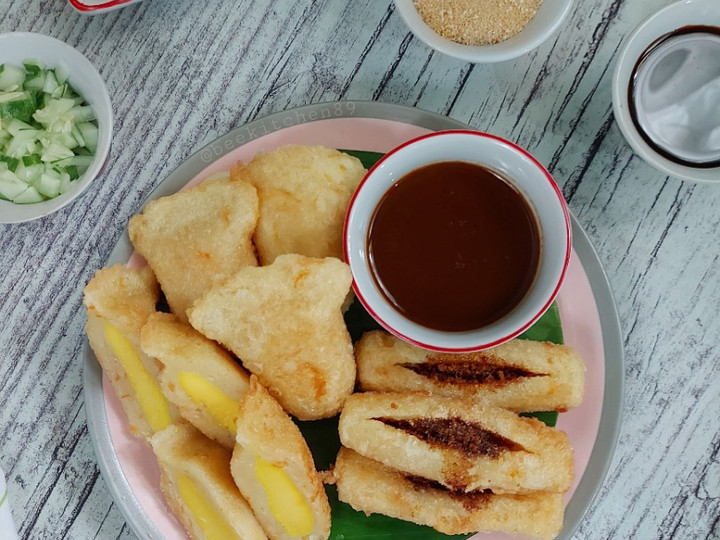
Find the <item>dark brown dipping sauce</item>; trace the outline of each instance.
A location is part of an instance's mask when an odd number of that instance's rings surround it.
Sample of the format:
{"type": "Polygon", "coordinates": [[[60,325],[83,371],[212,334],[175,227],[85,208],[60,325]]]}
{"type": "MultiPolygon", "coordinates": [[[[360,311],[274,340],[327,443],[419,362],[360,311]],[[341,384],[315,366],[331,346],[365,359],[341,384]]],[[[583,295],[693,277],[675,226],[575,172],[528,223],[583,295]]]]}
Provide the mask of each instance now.
{"type": "Polygon", "coordinates": [[[478,329],[498,320],[515,308],[528,291],[536,275],[540,253],[540,235],[535,216],[523,196],[511,185],[495,173],[478,165],[464,162],[439,162],[422,167],[401,178],[385,195],[378,205],[371,220],[367,242],[371,271],[378,285],[390,303],[402,314],[418,324],[437,330],[455,332],[478,329]]]}

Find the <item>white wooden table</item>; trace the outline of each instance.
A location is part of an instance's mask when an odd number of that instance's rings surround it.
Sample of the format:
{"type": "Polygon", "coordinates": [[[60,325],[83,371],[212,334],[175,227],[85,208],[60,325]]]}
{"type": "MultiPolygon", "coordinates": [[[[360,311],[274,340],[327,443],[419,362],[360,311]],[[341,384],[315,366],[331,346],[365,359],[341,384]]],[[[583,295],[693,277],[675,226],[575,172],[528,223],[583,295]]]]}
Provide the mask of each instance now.
{"type": "Polygon", "coordinates": [[[191,153],[246,121],[301,105],[329,101],[373,100],[427,109],[512,140],[529,150],[554,174],[575,216],[587,232],[608,275],[615,296],[624,339],[626,392],[618,446],[606,480],[574,536],[583,539],[720,539],[720,307],[720,186],[695,185],[658,173],[631,152],[613,119],[610,88],[611,72],[623,39],[635,26],[668,1],[579,0],[562,29],[537,50],[517,60],[494,65],[473,65],[433,52],[410,34],[391,3],[378,0],[275,1],[149,0],[107,14],[87,16],[76,13],[65,0],[0,0],[0,32],[23,30],[48,34],[74,45],[94,63],[107,82],[116,118],[112,155],[103,176],[80,200],[50,217],[23,225],[0,225],[0,462],[9,482],[12,509],[23,539],[136,538],[118,509],[97,466],[87,426],[82,389],[83,310],[80,291],[95,269],[100,267],[149,192],[191,153]]]}

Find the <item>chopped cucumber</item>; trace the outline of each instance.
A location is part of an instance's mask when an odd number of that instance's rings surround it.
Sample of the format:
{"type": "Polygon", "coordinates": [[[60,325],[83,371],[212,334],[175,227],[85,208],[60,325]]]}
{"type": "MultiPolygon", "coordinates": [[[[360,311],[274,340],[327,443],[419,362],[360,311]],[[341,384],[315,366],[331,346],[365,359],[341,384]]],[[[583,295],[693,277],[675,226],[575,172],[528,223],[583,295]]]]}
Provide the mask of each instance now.
{"type": "Polygon", "coordinates": [[[91,166],[97,146],[99,135],[95,111],[69,84],[69,70],[64,63],[51,70],[34,60],[26,60],[22,66],[0,63],[0,198],[20,204],[31,204],[56,197],[68,189],[91,166]]]}
{"type": "Polygon", "coordinates": [[[10,92],[0,93],[0,117],[15,118],[26,122],[31,121],[36,109],[36,104],[33,95],[27,91],[8,91],[10,92]]]}
{"type": "Polygon", "coordinates": [[[19,88],[25,80],[25,69],[9,64],[2,64],[0,67],[0,91],[7,91],[19,88]]]}

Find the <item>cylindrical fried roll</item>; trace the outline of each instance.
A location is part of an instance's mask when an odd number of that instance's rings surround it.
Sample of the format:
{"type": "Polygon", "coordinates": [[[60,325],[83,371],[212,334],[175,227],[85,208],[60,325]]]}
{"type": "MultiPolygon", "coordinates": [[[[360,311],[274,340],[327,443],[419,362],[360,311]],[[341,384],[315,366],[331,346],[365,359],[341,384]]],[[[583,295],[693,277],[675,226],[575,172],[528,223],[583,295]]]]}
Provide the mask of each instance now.
{"type": "Polygon", "coordinates": [[[578,353],[569,347],[552,343],[517,339],[481,352],[452,354],[432,352],[413,346],[383,331],[373,331],[364,334],[355,349],[360,387],[367,391],[388,391],[393,392],[422,391],[453,397],[482,398],[498,406],[518,412],[565,410],[578,406],[582,402],[584,391],[585,367],[578,353]]]}
{"type": "Polygon", "coordinates": [[[287,540],[301,538],[308,540],[325,540],[330,534],[330,506],[319,475],[315,468],[311,453],[299,429],[278,403],[258,381],[256,377],[252,375],[249,390],[240,401],[237,425],[237,442],[231,459],[231,471],[237,485],[252,507],[258,519],[271,540],[287,540]]]}
{"type": "Polygon", "coordinates": [[[491,489],[496,493],[526,493],[532,491],[564,492],[570,485],[573,474],[572,450],[565,433],[547,426],[536,419],[520,417],[511,411],[480,402],[416,393],[362,393],[353,395],[346,403],[339,420],[339,433],[342,444],[365,456],[402,471],[436,481],[454,490],[472,491],[479,489],[491,489]]]}
{"type": "Polygon", "coordinates": [[[525,495],[495,494],[487,489],[468,493],[449,490],[440,484],[417,477],[408,475],[365,457],[347,448],[341,448],[333,471],[340,500],[349,504],[356,510],[368,513],[378,513],[432,527],[445,534],[469,534],[475,532],[502,532],[512,534],[521,534],[548,540],[554,538],[562,528],[564,508],[562,494],[539,492],[525,495]]]}
{"type": "Polygon", "coordinates": [[[237,489],[230,472],[230,452],[215,442],[208,439],[189,424],[171,426],[153,436],[150,441],[159,463],[161,472],[160,487],[168,505],[185,528],[191,538],[195,540],[206,540],[220,538],[227,540],[264,540],[268,539],[249,506],[237,489]]]}
{"type": "Polygon", "coordinates": [[[215,342],[211,341],[187,324],[180,322],[173,315],[159,312],[150,316],[140,332],[141,346],[144,353],[158,360],[163,366],[160,376],[161,389],[169,401],[176,405],[182,416],[207,436],[217,441],[231,451],[234,446],[238,403],[241,396],[249,387],[249,375],[228,352],[215,342]]]}

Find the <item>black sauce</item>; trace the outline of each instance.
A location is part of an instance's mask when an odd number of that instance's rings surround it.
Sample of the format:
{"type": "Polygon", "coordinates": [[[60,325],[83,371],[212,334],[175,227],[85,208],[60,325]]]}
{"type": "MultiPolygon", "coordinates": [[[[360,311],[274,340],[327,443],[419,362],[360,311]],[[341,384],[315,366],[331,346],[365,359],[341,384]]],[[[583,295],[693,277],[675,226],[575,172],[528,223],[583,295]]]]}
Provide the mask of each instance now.
{"type": "Polygon", "coordinates": [[[628,88],[628,101],[629,113],[635,127],[643,139],[655,152],[669,160],[681,165],[699,168],[712,168],[720,166],[720,160],[716,160],[701,162],[689,161],[678,156],[657,144],[654,139],[650,137],[638,119],[638,114],[635,102],[637,75],[642,66],[660,46],[669,40],[684,35],[700,33],[716,35],[720,36],[720,27],[703,25],[689,25],[677,29],[661,36],[651,43],[639,57],[632,71],[628,88]]]}

